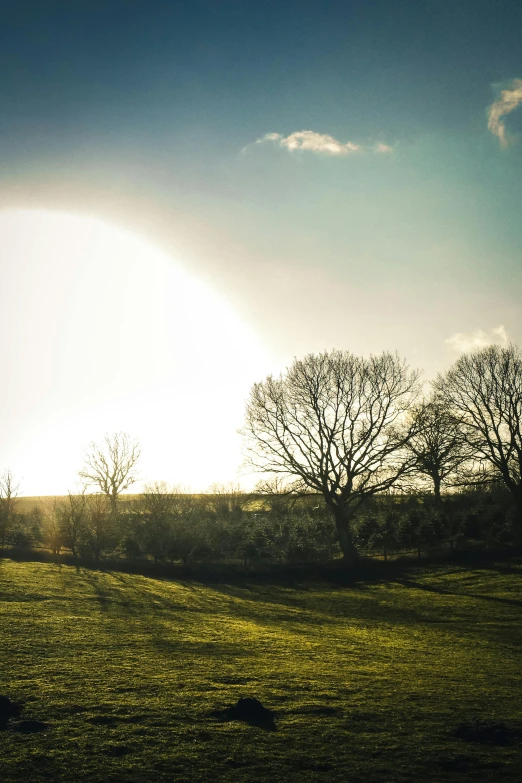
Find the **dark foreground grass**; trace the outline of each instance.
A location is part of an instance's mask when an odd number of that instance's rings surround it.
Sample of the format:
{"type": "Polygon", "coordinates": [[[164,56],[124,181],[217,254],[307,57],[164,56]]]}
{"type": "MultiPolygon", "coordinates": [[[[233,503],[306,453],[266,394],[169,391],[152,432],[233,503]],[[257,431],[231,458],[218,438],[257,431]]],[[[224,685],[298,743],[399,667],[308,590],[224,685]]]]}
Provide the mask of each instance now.
{"type": "Polygon", "coordinates": [[[0,732],[0,779],[4,781],[147,782],[198,781],[379,781],[521,781],[522,746],[515,733],[522,729],[521,676],[521,561],[470,570],[457,566],[410,570],[405,578],[387,583],[357,584],[347,587],[311,584],[295,588],[263,585],[207,586],[39,563],[19,563],[0,559],[0,692],[24,704],[22,718],[43,721],[48,727],[40,733],[0,732]],[[275,731],[236,721],[221,721],[213,714],[245,696],[255,696],[275,713],[275,731]],[[474,734],[468,728],[453,736],[456,727],[478,720],[505,723],[513,734],[474,734]]]}

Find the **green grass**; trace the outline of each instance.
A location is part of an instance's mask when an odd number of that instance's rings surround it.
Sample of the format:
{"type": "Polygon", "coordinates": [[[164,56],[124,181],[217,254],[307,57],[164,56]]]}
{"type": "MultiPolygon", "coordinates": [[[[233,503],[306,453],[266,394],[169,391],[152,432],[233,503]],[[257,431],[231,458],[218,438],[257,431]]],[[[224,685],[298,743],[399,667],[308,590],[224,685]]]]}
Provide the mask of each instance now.
{"type": "Polygon", "coordinates": [[[5,781],[145,782],[200,781],[398,781],[520,781],[522,745],[497,746],[453,738],[451,729],[473,719],[501,721],[522,728],[521,669],[522,564],[513,562],[476,570],[455,566],[410,570],[401,581],[340,586],[308,584],[296,588],[270,585],[208,586],[40,563],[19,563],[0,559],[0,692],[24,703],[23,717],[45,721],[49,728],[38,735],[0,731],[0,780],[5,781]],[[276,712],[277,731],[269,732],[240,722],[221,722],[208,714],[246,696],[255,696],[276,712]]]}

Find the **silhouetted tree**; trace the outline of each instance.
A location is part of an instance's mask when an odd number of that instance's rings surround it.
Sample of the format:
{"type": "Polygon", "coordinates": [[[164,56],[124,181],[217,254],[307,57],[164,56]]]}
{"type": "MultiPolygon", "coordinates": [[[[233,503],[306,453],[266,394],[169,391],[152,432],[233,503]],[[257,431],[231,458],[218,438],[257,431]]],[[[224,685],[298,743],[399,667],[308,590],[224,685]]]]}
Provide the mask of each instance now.
{"type": "Polygon", "coordinates": [[[520,524],[522,521],[522,356],[519,347],[512,345],[508,347],[491,346],[460,357],[447,373],[438,377],[434,387],[454,417],[458,419],[460,429],[474,455],[478,469],[475,473],[476,480],[487,479],[493,468],[493,477],[500,477],[510,492],[515,503],[520,524]]]}
{"type": "Polygon", "coordinates": [[[442,501],[441,494],[442,485],[452,477],[455,478],[458,471],[471,455],[471,449],[461,429],[459,420],[453,416],[448,408],[436,397],[424,402],[415,408],[412,415],[415,425],[415,431],[407,446],[416,457],[415,472],[424,477],[428,477],[432,484],[436,504],[440,505],[442,501]]]}
{"type": "Polygon", "coordinates": [[[259,481],[254,492],[262,496],[262,507],[256,516],[261,522],[263,532],[264,546],[271,555],[276,557],[279,563],[290,558],[299,548],[301,527],[299,527],[298,515],[293,513],[298,497],[292,486],[288,486],[281,476],[275,476],[259,481]]]}
{"type": "Polygon", "coordinates": [[[6,541],[12,546],[19,549],[27,549],[31,547],[42,543],[42,526],[43,516],[39,506],[35,506],[28,512],[15,512],[12,516],[6,541]]]}
{"type": "Polygon", "coordinates": [[[59,509],[62,502],[62,498],[56,497],[54,498],[48,498],[41,503],[41,507],[43,516],[43,540],[46,546],[50,548],[53,554],[58,554],[64,545],[59,518],[59,509]]]}
{"type": "Polygon", "coordinates": [[[254,494],[262,495],[263,505],[273,517],[282,518],[288,516],[295,504],[298,496],[291,485],[290,487],[281,477],[276,475],[258,482],[254,490],[254,494]]]}
{"type": "Polygon", "coordinates": [[[95,486],[110,500],[112,513],[116,514],[118,496],[135,483],[137,479],[135,467],[141,453],[141,449],[138,443],[130,438],[126,433],[116,433],[105,436],[101,444],[91,443],[86,453],[84,466],[78,474],[87,486],[95,486]]]}
{"type": "Polygon", "coordinates": [[[103,553],[114,548],[118,541],[116,523],[110,498],[101,493],[97,493],[86,496],[85,530],[81,540],[81,554],[93,555],[96,561],[100,560],[103,553]]]}
{"type": "Polygon", "coordinates": [[[19,486],[16,482],[12,471],[8,469],[0,476],[0,551],[2,551],[9,533],[14,518],[19,486]]]}
{"type": "Polygon", "coordinates": [[[44,516],[40,505],[35,504],[28,513],[25,514],[25,527],[31,543],[31,545],[40,545],[43,540],[43,522],[44,516]]]}
{"type": "Polygon", "coordinates": [[[155,561],[166,557],[170,549],[174,533],[175,523],[179,513],[179,504],[177,500],[177,494],[163,482],[156,482],[146,486],[135,505],[137,511],[139,515],[140,531],[139,537],[142,544],[143,551],[153,556],[155,561]]]}
{"type": "Polygon", "coordinates": [[[298,485],[322,494],[335,522],[340,545],[346,562],[352,562],[358,557],[352,533],[353,516],[368,498],[387,489],[412,470],[416,460],[406,447],[412,435],[412,425],[405,420],[419,393],[418,373],[409,369],[396,355],[385,353],[365,359],[343,351],[331,351],[295,360],[286,373],[278,378],[272,376],[253,386],[247,407],[245,433],[250,465],[258,470],[292,477],[298,485]]]}
{"type": "Polygon", "coordinates": [[[55,512],[60,532],[61,544],[69,549],[76,558],[83,541],[84,542],[87,530],[88,505],[85,493],[75,494],[69,492],[66,499],[62,501],[58,501],[55,508],[55,512]]]}
{"type": "Polygon", "coordinates": [[[207,498],[207,506],[210,516],[210,524],[206,541],[210,552],[214,556],[240,557],[244,559],[248,556],[247,552],[253,553],[254,549],[251,532],[250,514],[246,512],[252,498],[238,486],[233,484],[228,485],[214,484],[211,488],[211,493],[207,498]]]}

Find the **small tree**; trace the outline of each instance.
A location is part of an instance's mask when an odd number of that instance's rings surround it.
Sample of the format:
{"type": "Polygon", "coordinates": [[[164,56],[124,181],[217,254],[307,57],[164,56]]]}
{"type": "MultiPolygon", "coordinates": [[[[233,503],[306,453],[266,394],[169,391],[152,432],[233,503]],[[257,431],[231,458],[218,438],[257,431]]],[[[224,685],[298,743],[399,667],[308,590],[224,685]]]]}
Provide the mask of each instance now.
{"type": "Polygon", "coordinates": [[[384,560],[387,560],[388,555],[399,546],[400,540],[399,534],[400,518],[400,514],[397,509],[387,508],[378,518],[378,524],[374,532],[372,540],[373,547],[382,548],[384,560]]]}
{"type": "Polygon", "coordinates": [[[91,443],[86,453],[84,467],[78,473],[86,486],[95,486],[109,499],[112,513],[116,514],[118,498],[122,492],[126,490],[137,481],[135,467],[141,453],[141,449],[138,443],[125,433],[116,433],[105,436],[101,444],[91,443]]]}
{"type": "Polygon", "coordinates": [[[77,494],[69,492],[66,500],[57,502],[55,511],[60,532],[60,536],[63,546],[68,547],[71,551],[74,557],[78,556],[79,549],[85,538],[87,527],[87,518],[88,510],[86,497],[84,492],[77,494]]]}
{"type": "Polygon", "coordinates": [[[172,561],[181,558],[186,564],[201,545],[208,540],[208,511],[205,504],[195,496],[176,487],[169,487],[165,482],[157,482],[146,486],[144,491],[132,506],[129,514],[131,534],[123,538],[123,547],[127,553],[135,556],[141,553],[151,554],[155,561],[166,558],[172,561]]]}
{"type": "Polygon", "coordinates": [[[12,471],[8,469],[0,477],[0,552],[3,551],[4,546],[14,519],[17,500],[19,487],[14,478],[12,471]]]}
{"type": "Polygon", "coordinates": [[[207,542],[214,555],[233,556],[245,557],[245,553],[252,551],[252,543],[249,514],[246,512],[252,498],[238,486],[233,484],[228,485],[214,484],[211,488],[211,492],[207,500],[207,506],[210,513],[210,526],[208,532],[207,542]]]}
{"type": "Polygon", "coordinates": [[[494,345],[460,357],[445,375],[439,375],[435,384],[436,391],[453,416],[458,420],[461,432],[474,456],[477,467],[476,474],[479,480],[487,478],[491,468],[494,476],[501,479],[511,494],[516,507],[519,523],[522,527],[522,355],[520,349],[512,344],[506,348],[494,345]]]}
{"type": "Polygon", "coordinates": [[[238,486],[232,484],[228,486],[219,484],[214,484],[211,488],[211,493],[208,500],[209,507],[217,518],[228,521],[231,520],[239,522],[242,520],[245,510],[250,501],[250,497],[238,486]]]}
{"type": "Polygon", "coordinates": [[[41,545],[43,538],[43,526],[44,516],[40,505],[34,505],[29,512],[25,515],[26,521],[26,530],[32,545],[41,545]]]}
{"type": "Polygon", "coordinates": [[[436,505],[440,506],[442,502],[441,491],[443,484],[452,478],[456,478],[456,474],[462,466],[471,456],[471,451],[468,443],[462,432],[459,421],[443,403],[435,397],[417,406],[413,412],[413,419],[415,423],[415,429],[408,446],[415,458],[415,472],[422,477],[426,477],[431,481],[436,505]]]}
{"type": "Polygon", "coordinates": [[[43,517],[43,542],[51,550],[53,554],[59,554],[62,547],[63,547],[62,532],[59,519],[59,510],[62,500],[56,497],[50,498],[43,502],[41,506],[43,517]]]}
{"type": "Polygon", "coordinates": [[[353,562],[357,557],[352,528],[354,515],[369,498],[388,489],[412,470],[415,460],[406,447],[412,435],[412,425],[405,420],[419,393],[418,373],[410,370],[396,355],[385,353],[367,359],[356,357],[345,351],[331,351],[295,360],[286,373],[278,378],[271,376],[253,386],[247,407],[245,433],[249,463],[255,470],[292,477],[298,486],[321,494],[334,518],[340,545],[346,562],[353,562]]]}
{"type": "Polygon", "coordinates": [[[186,566],[202,545],[208,540],[209,514],[205,502],[201,499],[188,492],[176,491],[174,494],[176,502],[176,514],[171,538],[169,544],[167,555],[171,562],[175,559],[181,559],[186,566]]]}
{"type": "Polygon", "coordinates": [[[287,558],[288,554],[294,546],[297,535],[296,520],[292,513],[298,498],[291,486],[287,486],[281,476],[277,476],[259,481],[255,488],[255,493],[261,495],[263,500],[263,509],[261,513],[264,520],[264,533],[267,547],[275,556],[280,564],[287,558]]]}
{"type": "Polygon", "coordinates": [[[139,539],[144,552],[152,555],[155,561],[164,558],[168,554],[172,540],[174,523],[178,513],[178,506],[176,493],[163,482],[157,482],[146,486],[143,492],[135,505],[140,525],[139,539]]]}
{"type": "Polygon", "coordinates": [[[98,563],[103,553],[114,548],[117,542],[114,516],[110,498],[102,494],[87,495],[86,502],[85,532],[82,537],[81,548],[83,553],[92,554],[98,563]]]}

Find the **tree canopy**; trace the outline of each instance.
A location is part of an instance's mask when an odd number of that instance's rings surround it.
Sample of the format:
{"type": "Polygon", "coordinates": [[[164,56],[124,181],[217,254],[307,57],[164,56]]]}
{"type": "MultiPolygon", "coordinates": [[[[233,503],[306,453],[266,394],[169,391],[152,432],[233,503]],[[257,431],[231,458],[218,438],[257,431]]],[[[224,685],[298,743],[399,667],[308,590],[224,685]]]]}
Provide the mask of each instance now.
{"type": "Polygon", "coordinates": [[[406,418],[420,392],[419,373],[411,370],[396,354],[387,353],[367,358],[357,357],[346,351],[336,351],[310,354],[303,359],[297,360],[278,379],[271,376],[253,386],[246,412],[245,434],[249,464],[257,470],[273,474],[283,474],[292,478],[296,487],[321,493],[334,516],[341,546],[346,559],[353,560],[356,556],[350,526],[352,514],[370,496],[389,489],[413,468],[415,460],[406,448],[412,433],[412,425],[406,418]]]}

